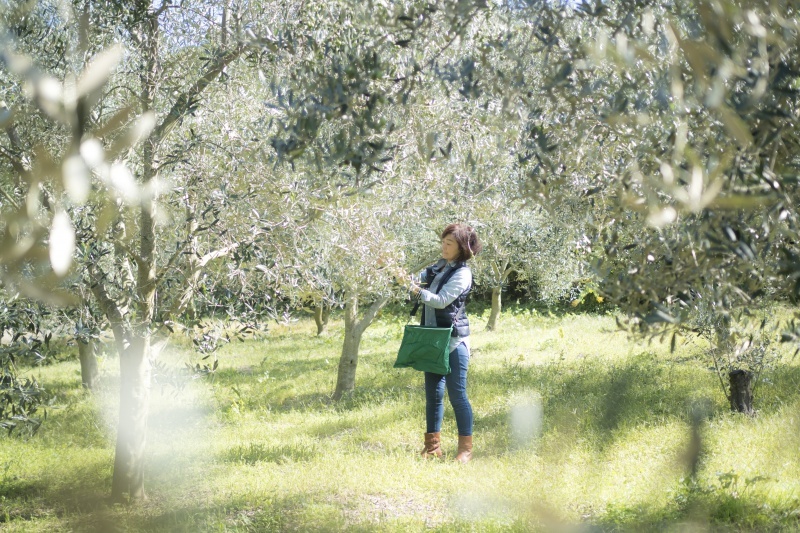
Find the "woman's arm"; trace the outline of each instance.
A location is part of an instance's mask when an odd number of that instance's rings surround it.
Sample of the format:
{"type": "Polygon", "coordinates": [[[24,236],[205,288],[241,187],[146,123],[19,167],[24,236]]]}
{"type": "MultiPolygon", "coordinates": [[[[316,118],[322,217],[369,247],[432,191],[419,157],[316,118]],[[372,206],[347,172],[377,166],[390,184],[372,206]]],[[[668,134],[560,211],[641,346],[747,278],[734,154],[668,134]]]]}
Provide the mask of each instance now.
{"type": "Polygon", "coordinates": [[[444,286],[440,289],[438,295],[426,289],[420,290],[421,301],[425,304],[437,309],[443,309],[449,305],[469,287],[472,281],[472,277],[470,269],[465,267],[457,270],[444,286]]]}
{"type": "Polygon", "coordinates": [[[425,285],[429,284],[431,280],[427,279],[428,277],[428,269],[433,267],[434,272],[438,272],[442,270],[446,266],[447,262],[443,259],[440,259],[430,267],[421,270],[418,276],[419,282],[421,285],[425,285]]]}

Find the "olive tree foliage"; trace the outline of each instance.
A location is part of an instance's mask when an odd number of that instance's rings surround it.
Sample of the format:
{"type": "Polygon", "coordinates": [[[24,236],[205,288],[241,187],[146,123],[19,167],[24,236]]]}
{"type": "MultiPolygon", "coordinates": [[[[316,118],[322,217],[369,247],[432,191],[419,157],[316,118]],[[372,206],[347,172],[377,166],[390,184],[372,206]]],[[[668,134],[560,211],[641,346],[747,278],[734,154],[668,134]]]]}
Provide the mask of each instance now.
{"type": "Polygon", "coordinates": [[[282,177],[281,193],[287,206],[296,206],[284,216],[282,225],[264,232],[261,269],[268,276],[277,276],[280,289],[296,299],[344,305],[345,333],[334,400],[354,389],[359,342],[363,333],[395,290],[388,285],[402,268],[418,267],[413,261],[430,253],[428,244],[410,253],[408,263],[397,253],[414,233],[407,225],[428,202],[423,176],[408,173],[415,163],[417,143],[413,109],[424,102],[426,80],[438,75],[439,60],[466,31],[481,4],[468,2],[444,2],[437,4],[418,2],[329,2],[303,5],[293,30],[271,37],[285,70],[264,73],[263,81],[271,90],[263,120],[265,159],[275,166],[263,170],[282,177]]]}
{"type": "MultiPolygon", "coordinates": [[[[264,277],[272,295],[295,306],[302,306],[311,301],[330,307],[342,307],[344,320],[342,348],[332,399],[340,400],[355,388],[360,343],[364,333],[388,302],[405,294],[405,289],[398,283],[408,269],[416,269],[433,260],[430,246],[420,242],[416,230],[419,202],[410,202],[409,209],[398,209],[396,194],[400,192],[394,179],[370,187],[368,193],[344,195],[326,204],[324,209],[317,207],[307,208],[308,191],[301,192],[299,183],[294,182],[294,190],[281,192],[284,215],[266,227],[254,247],[254,260],[260,261],[251,268],[264,277]]],[[[262,212],[262,220],[267,221],[268,215],[262,212]]]]}
{"type": "MultiPolygon", "coordinates": [[[[724,352],[745,353],[744,345],[756,346],[756,332],[734,335],[748,321],[742,317],[776,297],[796,298],[797,217],[796,213],[798,48],[797,5],[793,2],[757,2],[744,5],[722,0],[696,3],[617,3],[589,2],[562,9],[560,18],[518,11],[521,20],[538,19],[513,47],[505,48],[509,57],[522,58],[525,38],[536,36],[550,59],[548,72],[531,93],[543,96],[544,106],[518,91],[509,91],[528,114],[532,136],[520,139],[520,165],[528,175],[527,194],[544,207],[577,206],[603,292],[631,316],[628,326],[643,334],[707,334],[711,339],[715,359],[730,361],[729,371],[737,370],[738,358],[719,357],[724,352]]],[[[507,72],[489,72],[494,79],[507,72]]]]}
{"type": "Polygon", "coordinates": [[[344,306],[344,339],[338,368],[336,385],[332,398],[338,400],[354,389],[360,342],[364,332],[374,320],[379,312],[392,296],[396,296],[397,289],[393,282],[393,272],[397,271],[398,258],[396,245],[397,241],[392,234],[393,219],[390,207],[375,204],[360,199],[357,204],[345,205],[329,211],[322,220],[324,226],[316,241],[329,248],[326,252],[331,281],[337,292],[341,292],[344,306]]]}
{"type": "Polygon", "coordinates": [[[0,338],[4,339],[0,346],[0,429],[6,430],[9,435],[15,432],[35,433],[42,423],[49,397],[47,391],[40,386],[35,377],[25,376],[21,369],[23,365],[41,363],[47,357],[47,351],[53,332],[46,328],[43,317],[50,312],[43,304],[22,299],[15,294],[3,299],[0,309],[0,338]]]}
{"type": "MultiPolygon", "coordinates": [[[[618,285],[609,285],[608,292],[625,303],[639,328],[667,325],[668,330],[704,335],[711,343],[711,353],[720,371],[732,380],[726,390],[733,409],[752,412],[752,403],[737,400],[743,393],[736,381],[743,371],[759,370],[771,338],[762,331],[766,323],[747,317],[776,298],[797,298],[794,258],[797,254],[797,149],[798,47],[797,4],[756,3],[745,7],[727,3],[704,3],[688,13],[643,14],[654,36],[659,35],[667,44],[649,63],[664,81],[648,84],[638,75],[639,87],[667,91],[671,105],[655,113],[653,128],[667,124],[671,128],[653,134],[650,149],[627,161],[628,171],[620,175],[618,184],[630,190],[625,201],[640,205],[651,227],[636,240],[641,251],[618,285]],[[637,298],[619,298],[620,291],[637,294],[637,298]]],[[[631,120],[630,113],[622,109],[620,127],[631,120]]],[[[646,43],[644,29],[640,39],[646,43]]]]}
{"type": "MultiPolygon", "coordinates": [[[[424,101],[408,110],[416,125],[413,147],[420,155],[408,172],[424,176],[422,193],[430,193],[426,223],[438,234],[446,224],[456,221],[466,222],[476,227],[485,245],[483,253],[473,264],[476,282],[492,291],[492,311],[487,327],[494,330],[501,308],[502,289],[512,272],[536,284],[540,297],[552,301],[570,291],[580,280],[583,260],[574,252],[581,235],[573,217],[562,210],[545,212],[530,208],[523,195],[527,174],[520,171],[520,159],[528,155],[515,146],[517,139],[526,135],[530,122],[514,103],[508,90],[509,84],[500,76],[494,77],[484,74],[485,68],[495,73],[503,65],[511,70],[519,66],[503,54],[516,30],[514,14],[506,9],[485,6],[480,16],[473,19],[466,36],[442,55],[435,75],[431,76],[424,91],[424,101]]],[[[531,70],[541,67],[542,58],[531,59],[531,70]]]]}

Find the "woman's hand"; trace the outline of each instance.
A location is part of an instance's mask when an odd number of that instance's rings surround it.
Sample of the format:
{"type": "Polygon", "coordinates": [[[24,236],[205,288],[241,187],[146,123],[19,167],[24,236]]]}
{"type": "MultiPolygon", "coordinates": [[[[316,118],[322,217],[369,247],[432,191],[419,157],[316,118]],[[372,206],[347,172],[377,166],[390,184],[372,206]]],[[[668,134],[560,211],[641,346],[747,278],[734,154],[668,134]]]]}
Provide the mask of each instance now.
{"type": "Polygon", "coordinates": [[[414,276],[401,267],[397,266],[392,268],[391,274],[397,284],[409,291],[415,295],[419,294],[422,289],[418,284],[414,276]]]}
{"type": "Polygon", "coordinates": [[[416,295],[420,294],[422,288],[411,278],[409,282],[409,290],[412,294],[416,295]]]}

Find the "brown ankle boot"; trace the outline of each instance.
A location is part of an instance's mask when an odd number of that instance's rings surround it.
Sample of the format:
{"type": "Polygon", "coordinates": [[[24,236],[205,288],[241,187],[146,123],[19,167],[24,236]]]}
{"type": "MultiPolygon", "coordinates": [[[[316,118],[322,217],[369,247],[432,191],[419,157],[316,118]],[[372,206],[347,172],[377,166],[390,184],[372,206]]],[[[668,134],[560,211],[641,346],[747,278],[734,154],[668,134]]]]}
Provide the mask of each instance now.
{"type": "Polygon", "coordinates": [[[458,436],[458,452],[455,461],[462,463],[466,463],[470,461],[472,453],[472,436],[458,436]]]}
{"type": "Polygon", "coordinates": [[[425,433],[424,440],[424,448],[421,453],[422,458],[437,458],[441,457],[442,453],[440,446],[440,432],[434,433],[425,433]]]}

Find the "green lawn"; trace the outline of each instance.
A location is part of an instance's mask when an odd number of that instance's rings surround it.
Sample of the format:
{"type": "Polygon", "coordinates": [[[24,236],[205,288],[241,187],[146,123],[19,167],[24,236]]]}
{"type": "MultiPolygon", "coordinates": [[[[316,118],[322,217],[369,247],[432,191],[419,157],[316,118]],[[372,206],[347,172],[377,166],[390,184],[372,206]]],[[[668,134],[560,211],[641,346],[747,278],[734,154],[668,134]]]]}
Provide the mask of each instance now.
{"type": "MultiPolygon", "coordinates": [[[[456,430],[452,412],[447,405],[442,435],[449,460],[434,462],[419,459],[424,429],[424,395],[420,373],[391,368],[405,319],[386,315],[364,334],[356,391],[342,403],[330,404],[343,326],[334,319],[327,337],[315,338],[312,320],[273,326],[263,339],[224,346],[215,380],[196,380],[181,390],[158,384],[153,389],[148,448],[147,502],[136,505],[108,505],[113,451],[117,360],[103,359],[101,386],[92,395],[80,390],[79,365],[75,359],[31,370],[58,398],[39,434],[29,438],[0,438],[0,529],[4,531],[522,531],[540,530],[653,531],[794,531],[800,529],[800,369],[788,355],[758,386],[754,419],[731,413],[701,344],[684,344],[671,354],[667,344],[634,342],[616,329],[613,316],[575,314],[558,316],[515,309],[501,317],[500,332],[483,332],[486,316],[475,316],[469,390],[475,413],[475,454],[470,465],[455,465],[456,430]],[[702,404],[710,416],[701,428],[701,452],[697,477],[690,478],[691,411],[702,404]]],[[[174,339],[159,357],[173,366],[195,359],[184,339],[174,339]]]]}

